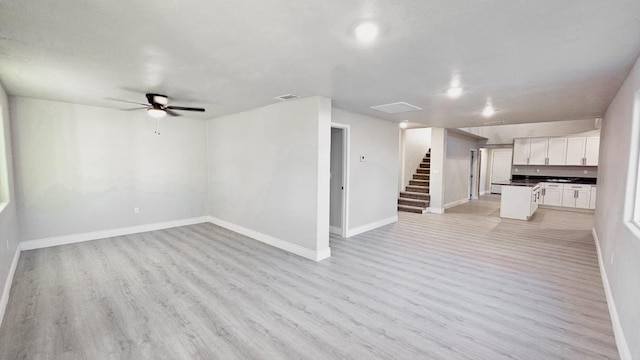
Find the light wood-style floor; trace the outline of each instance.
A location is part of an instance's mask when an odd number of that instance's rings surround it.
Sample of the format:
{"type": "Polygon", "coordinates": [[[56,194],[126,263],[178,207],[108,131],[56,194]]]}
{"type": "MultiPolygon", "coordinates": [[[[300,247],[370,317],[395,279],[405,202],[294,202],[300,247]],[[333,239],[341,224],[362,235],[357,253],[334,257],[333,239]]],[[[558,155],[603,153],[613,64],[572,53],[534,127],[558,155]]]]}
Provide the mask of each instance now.
{"type": "Polygon", "coordinates": [[[449,210],[445,215],[400,213],[400,222],[348,239],[331,236],[332,258],[317,263],[287,253],[210,224],[204,224],[23,252],[16,273],[6,314],[0,330],[0,359],[481,359],[618,359],[591,231],[594,215],[541,209],[530,222],[499,219],[499,198],[491,196],[449,210]]]}

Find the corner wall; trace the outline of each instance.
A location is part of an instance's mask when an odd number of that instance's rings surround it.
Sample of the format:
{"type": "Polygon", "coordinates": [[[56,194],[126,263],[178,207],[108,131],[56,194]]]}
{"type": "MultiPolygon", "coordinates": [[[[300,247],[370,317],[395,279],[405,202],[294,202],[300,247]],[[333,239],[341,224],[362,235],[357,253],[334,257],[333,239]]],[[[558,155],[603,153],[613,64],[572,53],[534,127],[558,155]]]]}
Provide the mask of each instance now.
{"type": "Polygon", "coordinates": [[[332,122],[350,125],[350,163],[348,189],[349,203],[347,236],[352,236],[397,221],[398,175],[399,153],[399,129],[396,123],[364,115],[349,112],[341,109],[332,108],[332,122]],[[360,161],[360,155],[365,156],[365,162],[360,161]]]}
{"type": "Polygon", "coordinates": [[[221,117],[207,121],[208,165],[209,172],[207,210],[216,223],[275,246],[318,260],[329,255],[329,176],[331,100],[323,97],[311,97],[303,99],[279,103],[244,112],[221,117]]]}
{"type": "Polygon", "coordinates": [[[621,88],[609,106],[602,123],[598,177],[597,207],[595,211],[595,230],[599,244],[604,273],[610,287],[609,307],[617,311],[618,319],[613,315],[614,330],[622,359],[640,359],[640,308],[639,304],[640,294],[640,234],[631,230],[625,218],[625,208],[634,202],[633,196],[628,191],[629,168],[634,169],[637,164],[633,164],[632,149],[638,149],[631,144],[633,133],[639,131],[639,125],[634,127],[634,99],[640,88],[640,60],[638,60],[621,88]]]}
{"type": "Polygon", "coordinates": [[[4,314],[5,306],[8,300],[11,280],[15,269],[14,259],[17,259],[19,238],[19,226],[17,214],[16,199],[13,168],[12,141],[10,122],[10,107],[7,94],[0,83],[0,103],[2,114],[2,118],[0,122],[0,146],[4,146],[0,151],[0,156],[5,153],[7,174],[6,178],[0,179],[1,185],[7,189],[9,194],[3,194],[3,198],[7,195],[9,201],[0,212],[0,319],[0,323],[4,314]]]}
{"type": "Polygon", "coordinates": [[[470,157],[470,149],[478,149],[477,140],[453,131],[447,131],[446,142],[446,149],[444,163],[444,194],[443,196],[445,209],[451,207],[461,204],[469,200],[469,192],[470,188],[469,179],[471,162],[470,157]]]}

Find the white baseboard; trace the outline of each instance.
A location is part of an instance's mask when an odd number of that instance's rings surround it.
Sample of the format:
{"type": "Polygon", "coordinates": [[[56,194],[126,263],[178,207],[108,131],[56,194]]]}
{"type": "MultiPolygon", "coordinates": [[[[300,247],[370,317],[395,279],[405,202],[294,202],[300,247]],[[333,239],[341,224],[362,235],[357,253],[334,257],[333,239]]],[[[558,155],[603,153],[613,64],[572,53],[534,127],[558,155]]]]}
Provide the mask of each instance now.
{"type": "Polygon", "coordinates": [[[330,226],[329,231],[332,235],[333,234],[337,235],[342,236],[342,229],[338,227],[334,226],[330,226]]]}
{"type": "Polygon", "coordinates": [[[485,190],[481,190],[479,193],[479,196],[482,196],[486,194],[487,192],[485,190]]]}
{"type": "Polygon", "coordinates": [[[13,280],[17,266],[21,251],[20,243],[18,244],[6,279],[4,288],[2,294],[0,298],[0,325],[1,325],[8,303],[11,288],[13,280]]]}
{"type": "Polygon", "coordinates": [[[632,360],[631,353],[626,340],[620,321],[616,306],[613,297],[604,264],[604,258],[601,251],[599,239],[595,227],[593,227],[592,232],[596,245],[599,265],[607,302],[609,310],[616,342],[621,360],[632,360]]]}
{"type": "Polygon", "coordinates": [[[315,261],[320,261],[329,257],[330,257],[330,247],[318,251],[312,250],[293,243],[264,234],[226,221],[212,216],[208,216],[208,221],[214,224],[264,243],[275,247],[315,261]]]}
{"type": "Polygon", "coordinates": [[[443,208],[430,207],[427,209],[429,213],[442,214],[446,213],[445,212],[445,209],[443,208]]]}
{"type": "Polygon", "coordinates": [[[448,203],[444,205],[444,209],[447,209],[464,204],[469,202],[469,199],[461,199],[456,201],[448,203]]]}
{"type": "Polygon", "coordinates": [[[398,216],[396,215],[391,217],[373,222],[351,229],[348,229],[347,231],[346,238],[350,237],[372,230],[398,221],[398,216]]]}
{"type": "Polygon", "coordinates": [[[208,222],[208,217],[199,217],[149,224],[127,227],[98,231],[47,238],[24,241],[20,243],[21,250],[28,250],[88,241],[112,237],[165,229],[181,226],[191,225],[201,223],[208,222]]]}

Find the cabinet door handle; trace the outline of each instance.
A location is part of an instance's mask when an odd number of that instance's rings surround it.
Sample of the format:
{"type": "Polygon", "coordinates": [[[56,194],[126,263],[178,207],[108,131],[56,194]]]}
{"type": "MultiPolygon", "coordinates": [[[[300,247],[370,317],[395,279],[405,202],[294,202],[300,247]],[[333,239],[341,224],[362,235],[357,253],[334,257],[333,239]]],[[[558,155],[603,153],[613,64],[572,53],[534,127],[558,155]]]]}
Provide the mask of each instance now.
{"type": "Polygon", "coordinates": [[[530,158],[527,158],[527,164],[529,164],[530,158]]]}
{"type": "Polygon", "coordinates": [[[548,165],[549,163],[549,158],[547,158],[549,157],[545,158],[545,165],[548,165]]]}
{"type": "Polygon", "coordinates": [[[546,189],[542,189],[542,195],[545,196],[546,194],[546,189]]]}
{"type": "Polygon", "coordinates": [[[577,198],[578,196],[578,191],[576,190],[574,190],[574,198],[577,198]]]}

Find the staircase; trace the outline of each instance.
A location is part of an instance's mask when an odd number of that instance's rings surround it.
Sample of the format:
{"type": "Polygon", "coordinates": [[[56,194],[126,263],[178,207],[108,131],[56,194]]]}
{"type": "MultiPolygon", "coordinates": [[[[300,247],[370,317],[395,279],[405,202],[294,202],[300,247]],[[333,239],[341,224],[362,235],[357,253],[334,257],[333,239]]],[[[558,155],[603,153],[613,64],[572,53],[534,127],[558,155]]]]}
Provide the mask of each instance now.
{"type": "Polygon", "coordinates": [[[411,212],[421,214],[426,213],[430,198],[429,191],[430,163],[430,149],[429,149],[413,176],[412,180],[410,180],[404,191],[400,192],[400,195],[398,199],[398,211],[411,212]]]}

